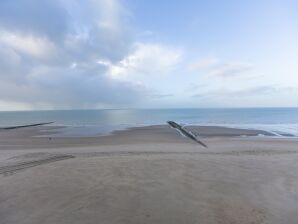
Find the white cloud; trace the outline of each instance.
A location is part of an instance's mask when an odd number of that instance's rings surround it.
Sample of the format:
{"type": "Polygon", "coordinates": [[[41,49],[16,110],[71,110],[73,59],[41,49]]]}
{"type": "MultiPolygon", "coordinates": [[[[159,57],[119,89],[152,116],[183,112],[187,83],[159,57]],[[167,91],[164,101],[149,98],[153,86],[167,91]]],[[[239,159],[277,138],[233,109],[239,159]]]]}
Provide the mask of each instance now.
{"type": "Polygon", "coordinates": [[[232,88],[225,87],[218,89],[214,89],[207,91],[201,91],[194,94],[192,96],[195,101],[198,101],[202,104],[208,103],[212,102],[214,105],[226,107],[235,107],[235,105],[239,106],[252,107],[258,106],[265,107],[269,107],[276,106],[276,101],[280,101],[279,106],[285,106],[296,105],[296,98],[291,97],[298,94],[298,87],[289,87],[269,85],[260,85],[258,86],[248,86],[240,88],[237,85],[232,88]]]}
{"type": "Polygon", "coordinates": [[[229,62],[222,62],[217,58],[211,57],[195,61],[189,64],[188,68],[192,71],[203,71],[212,76],[221,77],[226,77],[224,78],[230,77],[234,77],[238,75],[247,74],[247,72],[253,70],[253,65],[249,63],[229,62]]]}
{"type": "Polygon", "coordinates": [[[260,85],[258,86],[254,86],[238,88],[226,88],[216,89],[208,91],[197,93],[192,96],[193,97],[198,98],[196,97],[202,98],[200,97],[207,98],[239,98],[243,98],[260,97],[269,96],[271,97],[277,94],[277,95],[286,94],[291,94],[296,93],[298,92],[298,88],[294,87],[286,87],[267,85],[260,85]]]}
{"type": "Polygon", "coordinates": [[[0,32],[0,42],[1,44],[10,48],[18,52],[24,53],[35,57],[44,57],[47,55],[51,54],[55,47],[54,44],[45,38],[36,37],[32,35],[21,35],[17,33],[7,32],[8,31],[4,31],[0,32]]]}
{"type": "Polygon", "coordinates": [[[0,69],[0,76],[3,77],[9,74],[15,73],[17,71],[16,68],[18,67],[21,62],[21,57],[12,49],[6,46],[1,46],[0,44],[0,69]]]}
{"type": "Polygon", "coordinates": [[[29,107],[34,108],[70,108],[103,107],[115,107],[123,105],[133,105],[141,99],[151,98],[152,94],[159,94],[145,81],[170,73],[180,61],[182,51],[176,48],[158,43],[143,43],[132,38],[133,34],[129,24],[129,11],[122,5],[122,1],[114,0],[87,0],[83,3],[79,0],[47,0],[43,1],[33,0],[22,1],[16,0],[0,1],[0,100],[4,106],[9,102],[19,108],[29,107]]]}
{"type": "MultiPolygon", "coordinates": [[[[50,0],[40,1],[34,0],[22,1],[13,0],[9,1],[0,1],[0,103],[10,108],[14,106],[21,108],[62,108],[105,107],[134,104],[147,93],[145,88],[126,80],[116,80],[107,75],[111,65],[120,63],[128,57],[134,45],[128,19],[128,13],[119,0],[87,0],[83,2],[78,0],[50,0]]],[[[154,66],[158,66],[155,62],[154,66]]]]}
{"type": "Polygon", "coordinates": [[[219,65],[218,66],[210,70],[210,75],[221,77],[235,77],[235,76],[244,74],[252,70],[253,68],[254,67],[250,64],[246,63],[227,63],[219,65]]]}
{"type": "Polygon", "coordinates": [[[16,102],[10,101],[4,101],[0,100],[0,111],[12,111],[17,109],[20,110],[29,110],[34,109],[31,106],[25,103],[16,102]]]}
{"type": "Polygon", "coordinates": [[[208,58],[202,59],[192,62],[190,65],[189,63],[189,69],[193,71],[200,70],[200,69],[209,68],[213,66],[218,64],[219,63],[219,59],[212,57],[208,58]]]}
{"type": "Polygon", "coordinates": [[[181,50],[171,47],[158,44],[139,43],[135,45],[135,50],[130,54],[118,63],[110,66],[109,75],[115,79],[126,80],[138,80],[142,76],[158,76],[162,75],[167,74],[172,71],[179,62],[181,58],[181,50]]]}

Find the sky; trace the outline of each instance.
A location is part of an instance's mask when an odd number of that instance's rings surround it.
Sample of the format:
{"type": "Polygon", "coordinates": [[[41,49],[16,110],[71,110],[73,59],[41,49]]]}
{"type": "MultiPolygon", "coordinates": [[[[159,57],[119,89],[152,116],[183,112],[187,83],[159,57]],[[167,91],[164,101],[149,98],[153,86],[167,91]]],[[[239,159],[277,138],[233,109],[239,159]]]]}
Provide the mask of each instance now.
{"type": "Polygon", "coordinates": [[[298,107],[298,1],[292,0],[173,0],[41,0],[0,0],[0,110],[86,109],[129,108],[185,108],[228,107],[298,107]]]}

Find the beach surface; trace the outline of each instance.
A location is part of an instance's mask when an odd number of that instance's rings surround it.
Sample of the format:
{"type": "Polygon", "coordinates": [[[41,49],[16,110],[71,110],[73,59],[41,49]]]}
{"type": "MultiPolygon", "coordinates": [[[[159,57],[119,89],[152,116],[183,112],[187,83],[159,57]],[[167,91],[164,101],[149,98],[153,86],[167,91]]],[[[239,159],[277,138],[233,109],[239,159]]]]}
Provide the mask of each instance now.
{"type": "Polygon", "coordinates": [[[209,126],[191,126],[186,129],[199,136],[199,140],[205,143],[209,148],[204,148],[196,142],[180,134],[177,130],[166,125],[155,126],[141,127],[115,132],[107,136],[67,138],[63,137],[48,137],[55,133],[59,133],[60,127],[48,126],[40,126],[6,130],[0,130],[0,224],[53,224],[105,223],[109,224],[136,223],[157,223],[248,224],[281,224],[297,224],[298,216],[298,138],[276,138],[266,131],[237,129],[209,126]]]}

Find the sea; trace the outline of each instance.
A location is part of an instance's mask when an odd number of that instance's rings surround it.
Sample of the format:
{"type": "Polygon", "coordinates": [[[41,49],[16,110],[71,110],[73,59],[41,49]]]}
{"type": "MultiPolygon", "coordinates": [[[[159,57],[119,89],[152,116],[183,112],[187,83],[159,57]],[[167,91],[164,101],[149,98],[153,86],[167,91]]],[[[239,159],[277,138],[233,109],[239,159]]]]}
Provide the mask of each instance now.
{"type": "Polygon", "coordinates": [[[218,126],[264,130],[272,133],[276,136],[285,136],[298,137],[298,108],[206,108],[198,109],[116,109],[94,110],[60,110],[28,111],[0,112],[0,127],[6,127],[24,125],[47,122],[53,122],[51,126],[64,126],[58,130],[61,130],[58,136],[65,137],[90,136],[105,135],[117,130],[121,130],[133,127],[166,124],[167,121],[174,121],[183,125],[195,125],[218,126]]]}

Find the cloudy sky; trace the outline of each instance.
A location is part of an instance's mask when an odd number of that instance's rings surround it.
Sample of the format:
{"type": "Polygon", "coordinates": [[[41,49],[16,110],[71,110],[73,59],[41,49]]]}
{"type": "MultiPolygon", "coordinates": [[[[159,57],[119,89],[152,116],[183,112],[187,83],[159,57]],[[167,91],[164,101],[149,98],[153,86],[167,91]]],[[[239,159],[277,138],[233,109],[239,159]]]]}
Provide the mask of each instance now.
{"type": "Polygon", "coordinates": [[[51,109],[110,108],[169,108],[192,107],[241,107],[298,106],[298,1],[292,0],[201,0],[162,0],[23,0],[0,0],[0,110],[51,109]]]}

